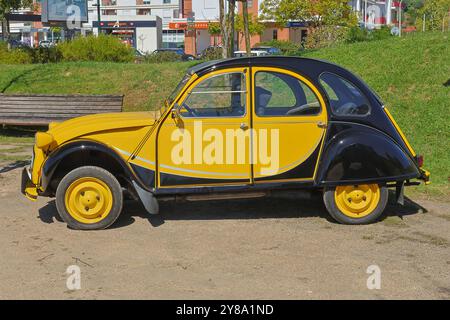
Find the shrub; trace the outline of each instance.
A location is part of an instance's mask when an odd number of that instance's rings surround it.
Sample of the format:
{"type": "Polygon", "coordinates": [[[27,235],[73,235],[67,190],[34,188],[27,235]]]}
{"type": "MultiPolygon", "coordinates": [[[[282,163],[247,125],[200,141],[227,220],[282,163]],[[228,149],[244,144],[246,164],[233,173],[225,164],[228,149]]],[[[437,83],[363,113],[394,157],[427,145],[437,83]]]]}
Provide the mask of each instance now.
{"type": "Polygon", "coordinates": [[[178,54],[174,52],[167,51],[163,51],[163,52],[152,53],[145,56],[144,61],[147,63],[156,63],[171,62],[180,61],[182,57],[178,54]]]}
{"type": "Polygon", "coordinates": [[[28,64],[32,62],[31,56],[23,49],[16,49],[8,50],[8,47],[6,43],[2,42],[0,42],[0,63],[3,64],[28,64]]]}
{"type": "Polygon", "coordinates": [[[201,59],[208,60],[215,60],[220,59],[222,58],[223,48],[221,47],[210,47],[206,49],[205,49],[203,53],[202,54],[201,59]]]}
{"type": "Polygon", "coordinates": [[[372,40],[381,40],[389,38],[392,36],[390,28],[386,26],[382,26],[380,29],[376,29],[370,32],[371,41],[372,40]]]}
{"type": "Polygon", "coordinates": [[[347,37],[348,30],[346,27],[334,26],[321,26],[316,28],[309,30],[306,40],[305,44],[305,48],[310,49],[317,49],[331,46],[345,41],[347,37]]]}
{"type": "Polygon", "coordinates": [[[60,62],[62,59],[62,55],[61,51],[59,47],[40,47],[36,48],[27,48],[26,50],[30,56],[32,60],[32,63],[53,63],[60,62]]]}
{"type": "Polygon", "coordinates": [[[357,42],[368,41],[369,37],[369,34],[367,29],[359,27],[360,26],[354,26],[356,27],[351,27],[348,31],[346,39],[346,42],[351,43],[357,42]]]}
{"type": "Polygon", "coordinates": [[[124,44],[117,37],[100,34],[97,38],[96,36],[78,37],[71,41],[61,43],[58,47],[61,52],[63,60],[68,61],[85,61],[108,62],[130,62],[134,60],[134,54],[133,49],[124,44]]]}
{"type": "Polygon", "coordinates": [[[380,40],[388,38],[392,36],[390,28],[386,26],[383,26],[379,29],[375,29],[369,32],[367,29],[359,27],[354,27],[350,28],[347,34],[346,42],[350,43],[359,42],[365,41],[380,40]]]}
{"type": "Polygon", "coordinates": [[[271,40],[271,41],[262,42],[257,44],[256,47],[259,46],[269,46],[274,47],[279,49],[283,55],[298,55],[301,49],[301,45],[290,41],[275,40],[271,40]]]}

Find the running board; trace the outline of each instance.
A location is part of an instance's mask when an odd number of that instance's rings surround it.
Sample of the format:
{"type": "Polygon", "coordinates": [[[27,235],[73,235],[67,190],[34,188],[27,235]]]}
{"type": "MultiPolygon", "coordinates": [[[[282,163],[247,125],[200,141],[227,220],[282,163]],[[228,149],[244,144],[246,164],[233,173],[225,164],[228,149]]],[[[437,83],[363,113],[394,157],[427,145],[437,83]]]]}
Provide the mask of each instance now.
{"type": "Polygon", "coordinates": [[[158,200],[163,201],[189,201],[193,202],[196,201],[219,200],[242,199],[257,198],[267,196],[270,192],[237,192],[235,193],[219,193],[197,194],[186,195],[166,196],[162,196],[158,197],[158,200]]]}

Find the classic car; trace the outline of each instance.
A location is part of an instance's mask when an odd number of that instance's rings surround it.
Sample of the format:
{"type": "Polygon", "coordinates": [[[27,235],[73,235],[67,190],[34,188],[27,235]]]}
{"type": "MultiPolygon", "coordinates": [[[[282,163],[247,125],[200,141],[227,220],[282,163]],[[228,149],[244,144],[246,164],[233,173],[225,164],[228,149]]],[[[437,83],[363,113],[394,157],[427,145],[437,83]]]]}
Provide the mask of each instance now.
{"type": "Polygon", "coordinates": [[[76,229],[103,229],[113,224],[121,213],[124,196],[137,199],[150,214],[158,214],[160,200],[187,201],[259,197],[285,190],[314,190],[323,192],[323,199],[328,212],[336,221],[346,224],[367,224],[379,219],[387,205],[389,188],[394,188],[396,200],[402,204],[404,186],[429,182],[429,172],[422,168],[424,158],[416,154],[383,102],[362,80],[348,70],[331,63],[307,58],[266,56],[228,59],[207,62],[191,67],[158,112],[131,112],[90,115],[50,124],[48,131],[36,133],[31,165],[25,168],[22,175],[22,191],[30,200],[39,197],[56,197],[57,211],[69,227],[76,229]]]}

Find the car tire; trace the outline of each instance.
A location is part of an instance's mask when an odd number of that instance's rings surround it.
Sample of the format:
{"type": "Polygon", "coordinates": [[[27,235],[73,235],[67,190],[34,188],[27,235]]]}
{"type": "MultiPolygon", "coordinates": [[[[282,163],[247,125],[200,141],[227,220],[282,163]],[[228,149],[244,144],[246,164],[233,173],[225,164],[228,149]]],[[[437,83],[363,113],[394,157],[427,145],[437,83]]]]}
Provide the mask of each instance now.
{"type": "Polygon", "coordinates": [[[56,195],[56,204],[58,212],[61,217],[67,224],[71,228],[79,230],[93,230],[104,229],[112,225],[117,219],[122,211],[123,199],[123,195],[121,185],[113,175],[108,171],[102,168],[94,166],[83,166],[73,170],[63,177],[57,188],[56,195]]]}
{"type": "Polygon", "coordinates": [[[383,213],[386,207],[388,200],[388,191],[386,187],[375,184],[368,184],[364,185],[356,185],[329,187],[324,190],[323,197],[324,203],[329,214],[339,223],[352,225],[363,224],[368,224],[377,221],[383,213]]]}

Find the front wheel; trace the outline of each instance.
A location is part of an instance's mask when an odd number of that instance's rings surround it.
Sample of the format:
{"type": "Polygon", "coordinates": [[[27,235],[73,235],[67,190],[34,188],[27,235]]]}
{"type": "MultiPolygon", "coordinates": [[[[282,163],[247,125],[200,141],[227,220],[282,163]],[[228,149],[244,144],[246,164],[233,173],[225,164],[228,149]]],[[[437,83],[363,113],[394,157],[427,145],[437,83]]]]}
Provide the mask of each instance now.
{"type": "Polygon", "coordinates": [[[338,186],[325,189],[323,197],[326,208],[332,217],[337,221],[344,224],[367,224],[376,221],[383,213],[388,201],[388,191],[386,187],[375,184],[367,184],[361,185],[338,186]]]}
{"type": "Polygon", "coordinates": [[[57,188],[56,195],[56,204],[58,212],[61,217],[71,228],[81,230],[88,230],[105,229],[114,223],[122,211],[123,197],[121,186],[115,177],[109,172],[103,168],[92,166],[84,166],[73,170],[63,177],[57,188]]]}

